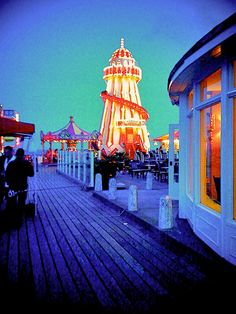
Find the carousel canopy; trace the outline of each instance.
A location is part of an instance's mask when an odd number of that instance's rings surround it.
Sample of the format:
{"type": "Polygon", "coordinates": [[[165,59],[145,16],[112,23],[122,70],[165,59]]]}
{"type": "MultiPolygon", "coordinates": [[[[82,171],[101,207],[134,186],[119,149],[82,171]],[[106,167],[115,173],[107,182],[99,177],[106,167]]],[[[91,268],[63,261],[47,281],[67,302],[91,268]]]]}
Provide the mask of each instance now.
{"type": "Polygon", "coordinates": [[[35,132],[35,126],[34,124],[17,121],[10,118],[2,117],[0,117],[0,136],[11,136],[16,137],[21,136],[25,137],[31,135],[35,132]]]}
{"type": "Polygon", "coordinates": [[[76,142],[86,141],[90,140],[92,134],[80,128],[76,125],[72,116],[70,116],[70,119],[67,125],[60,129],[56,131],[45,134],[41,131],[40,135],[41,139],[41,141],[45,142],[46,141],[50,142],[55,141],[61,142],[68,141],[78,141],[76,142]]]}

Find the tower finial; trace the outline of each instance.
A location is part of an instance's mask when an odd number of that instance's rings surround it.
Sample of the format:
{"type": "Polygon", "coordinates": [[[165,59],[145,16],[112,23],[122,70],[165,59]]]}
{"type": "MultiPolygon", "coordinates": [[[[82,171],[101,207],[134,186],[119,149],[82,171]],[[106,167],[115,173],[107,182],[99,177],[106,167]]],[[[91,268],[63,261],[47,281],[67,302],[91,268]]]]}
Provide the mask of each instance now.
{"type": "Polygon", "coordinates": [[[124,38],[121,38],[120,47],[120,48],[124,48],[124,38]]]}

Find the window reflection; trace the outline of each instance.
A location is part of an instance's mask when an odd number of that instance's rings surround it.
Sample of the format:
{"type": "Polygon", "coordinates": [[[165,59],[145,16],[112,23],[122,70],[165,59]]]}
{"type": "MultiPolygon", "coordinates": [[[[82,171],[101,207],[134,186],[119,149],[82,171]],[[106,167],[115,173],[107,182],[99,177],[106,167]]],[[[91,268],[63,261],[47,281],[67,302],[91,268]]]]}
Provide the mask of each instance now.
{"type": "Polygon", "coordinates": [[[202,81],[200,85],[200,100],[203,101],[215,96],[221,93],[221,69],[219,69],[219,70],[215,72],[202,81]]]}
{"type": "Polygon", "coordinates": [[[191,197],[193,196],[193,114],[191,111],[193,108],[193,91],[192,89],[188,96],[188,108],[190,112],[189,111],[188,118],[188,161],[187,170],[188,174],[187,178],[188,182],[188,192],[191,197]]]}
{"type": "Polygon", "coordinates": [[[220,185],[221,177],[220,169],[221,157],[221,151],[220,147],[221,143],[221,108],[220,103],[218,103],[202,110],[201,111],[201,174],[201,202],[206,205],[220,212],[221,195],[220,191],[221,183],[220,185]]]}
{"type": "Polygon", "coordinates": [[[233,202],[234,206],[234,212],[233,216],[236,221],[236,98],[234,98],[233,111],[233,157],[233,170],[234,168],[233,175],[233,184],[234,198],[233,202]]]}
{"type": "Polygon", "coordinates": [[[188,109],[191,111],[193,107],[193,90],[191,90],[188,96],[188,109]]]}
{"type": "Polygon", "coordinates": [[[236,87],[236,61],[233,62],[234,74],[234,87],[236,87]]]}

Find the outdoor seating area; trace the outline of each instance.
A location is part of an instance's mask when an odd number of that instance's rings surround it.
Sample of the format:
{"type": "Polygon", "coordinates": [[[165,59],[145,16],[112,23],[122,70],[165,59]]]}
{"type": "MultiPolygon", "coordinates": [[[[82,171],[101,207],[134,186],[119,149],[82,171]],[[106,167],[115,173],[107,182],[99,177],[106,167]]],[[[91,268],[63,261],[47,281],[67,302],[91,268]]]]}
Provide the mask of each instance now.
{"type": "MultiPolygon", "coordinates": [[[[130,160],[127,162],[123,161],[119,161],[119,167],[117,167],[117,171],[128,173],[133,179],[133,177],[145,179],[148,172],[153,174],[155,180],[162,182],[168,182],[168,172],[169,168],[168,159],[168,153],[165,153],[165,157],[152,151],[144,155],[138,159],[130,160]]],[[[175,182],[178,182],[179,164],[179,160],[176,158],[174,162],[174,178],[175,182]]],[[[134,157],[140,156],[141,152],[134,157]]]]}
{"type": "Polygon", "coordinates": [[[145,178],[148,172],[151,172],[154,176],[155,179],[162,182],[167,182],[168,180],[168,159],[158,161],[150,159],[143,162],[137,161],[130,161],[128,172],[132,177],[136,176],[137,178],[142,177],[140,178],[145,178]]]}

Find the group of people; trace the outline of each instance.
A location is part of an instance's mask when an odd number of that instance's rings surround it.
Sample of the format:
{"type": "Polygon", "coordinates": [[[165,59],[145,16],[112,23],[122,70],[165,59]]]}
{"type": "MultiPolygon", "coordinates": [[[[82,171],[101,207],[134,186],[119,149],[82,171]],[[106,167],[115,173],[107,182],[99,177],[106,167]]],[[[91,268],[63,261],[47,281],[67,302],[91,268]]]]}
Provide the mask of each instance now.
{"type": "Polygon", "coordinates": [[[1,209],[5,202],[5,208],[6,212],[11,213],[13,218],[20,217],[23,212],[26,203],[27,195],[28,181],[28,177],[34,177],[34,169],[33,165],[30,161],[25,159],[24,149],[18,148],[15,154],[13,148],[10,146],[6,146],[4,149],[4,154],[0,158],[0,205],[1,209]]]}

